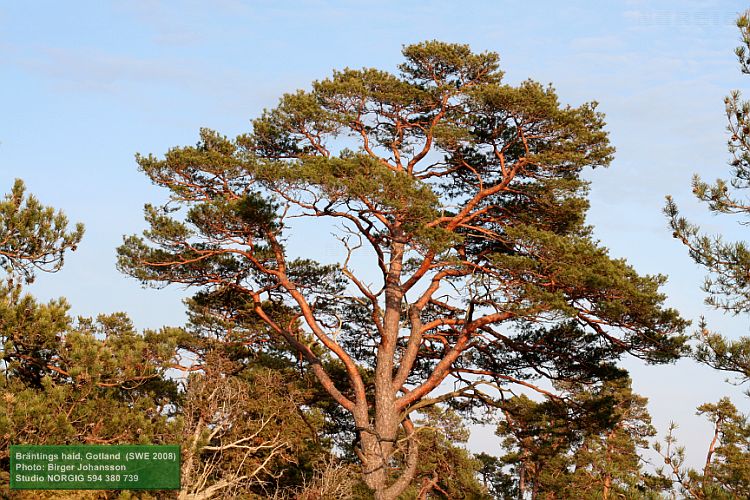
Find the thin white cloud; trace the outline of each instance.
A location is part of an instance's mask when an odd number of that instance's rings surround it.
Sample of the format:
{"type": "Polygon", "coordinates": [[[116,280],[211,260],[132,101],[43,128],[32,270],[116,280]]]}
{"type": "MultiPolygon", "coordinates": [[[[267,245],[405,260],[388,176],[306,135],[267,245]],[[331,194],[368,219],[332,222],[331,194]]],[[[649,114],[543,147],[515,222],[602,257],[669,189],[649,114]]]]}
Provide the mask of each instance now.
{"type": "Polygon", "coordinates": [[[86,89],[111,90],[117,85],[135,82],[154,83],[177,83],[190,85],[201,79],[200,73],[191,69],[191,64],[167,63],[163,60],[139,58],[131,56],[117,55],[96,50],[76,50],[46,47],[22,58],[16,58],[15,63],[19,66],[43,76],[76,84],[86,89]]]}

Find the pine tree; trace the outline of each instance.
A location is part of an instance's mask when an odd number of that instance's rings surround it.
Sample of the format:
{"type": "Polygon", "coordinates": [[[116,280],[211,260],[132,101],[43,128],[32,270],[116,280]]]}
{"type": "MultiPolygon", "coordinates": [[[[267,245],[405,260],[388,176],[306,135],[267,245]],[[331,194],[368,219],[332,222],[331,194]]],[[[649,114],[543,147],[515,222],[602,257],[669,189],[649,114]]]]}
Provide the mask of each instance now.
{"type": "Polygon", "coordinates": [[[550,398],[537,402],[523,395],[509,399],[502,407],[505,417],[498,427],[497,434],[504,438],[503,444],[508,453],[500,459],[509,466],[513,477],[513,487],[506,490],[506,495],[521,498],[570,498],[593,499],[628,498],[658,498],[661,487],[643,469],[639,451],[648,448],[648,438],[655,434],[646,407],[646,399],[632,392],[629,377],[607,380],[597,388],[575,383],[564,386],[565,399],[550,398]]]}
{"type": "MultiPolygon", "coordinates": [[[[680,216],[677,205],[669,195],[665,209],[674,236],[686,246],[692,259],[709,271],[702,289],[707,293],[707,304],[736,315],[750,313],[750,250],[744,241],[733,242],[727,241],[721,236],[712,236],[702,233],[699,227],[680,216]]],[[[711,185],[696,175],[693,179],[693,192],[698,199],[706,204],[711,213],[739,216],[739,224],[744,225],[750,212],[750,206],[740,195],[750,187],[750,102],[742,100],[740,91],[733,91],[724,101],[730,136],[728,146],[731,156],[731,180],[718,179],[711,185]]],[[[745,380],[750,378],[750,338],[746,337],[732,340],[709,330],[702,323],[699,336],[700,345],[696,353],[697,359],[717,369],[735,373],[745,380]]],[[[744,74],[750,74],[750,17],[745,14],[738,18],[737,24],[742,38],[742,45],[735,50],[744,74]]]]}
{"type": "MultiPolygon", "coordinates": [[[[714,404],[705,404],[698,407],[698,413],[707,416],[715,426],[703,471],[684,468],[685,450],[677,445],[671,428],[664,447],[659,448],[665,459],[670,477],[679,485],[685,495],[695,498],[746,498],[750,495],[748,469],[750,444],[746,417],[740,414],[727,397],[714,404]]],[[[672,197],[667,197],[666,213],[674,236],[686,246],[692,259],[707,269],[708,273],[703,288],[707,295],[706,303],[713,307],[735,315],[750,313],[750,251],[745,241],[727,242],[721,235],[713,236],[703,233],[698,226],[681,217],[672,197]]],[[[718,179],[711,185],[695,175],[693,179],[693,193],[712,213],[738,216],[740,225],[745,225],[750,214],[750,206],[741,194],[750,187],[750,102],[742,100],[741,91],[733,91],[724,101],[728,124],[731,176],[730,180],[718,179]]],[[[706,323],[702,321],[697,337],[696,359],[717,369],[735,374],[743,383],[750,379],[750,337],[730,338],[709,330],[706,323]]],[[[743,74],[750,74],[750,14],[746,13],[738,18],[737,23],[741,36],[741,45],[735,50],[743,74]]]]}
{"type": "Polygon", "coordinates": [[[606,418],[591,429],[584,429],[582,440],[572,454],[573,470],[571,482],[566,488],[567,495],[582,498],[648,498],[651,494],[655,499],[660,491],[656,483],[642,468],[643,463],[640,452],[649,448],[649,439],[655,435],[645,398],[632,392],[630,378],[625,377],[608,381],[597,391],[583,390],[579,387],[574,396],[580,405],[587,403],[605,411],[606,418]]]}
{"type": "Polygon", "coordinates": [[[24,183],[20,180],[16,180],[11,192],[0,203],[0,265],[9,271],[19,274],[27,281],[33,280],[35,270],[56,271],[62,267],[66,250],[75,250],[83,235],[83,225],[78,223],[73,230],[68,231],[68,220],[62,212],[55,212],[53,208],[44,206],[33,196],[26,196],[24,183]]]}
{"type": "Polygon", "coordinates": [[[656,449],[664,458],[666,465],[657,472],[661,477],[678,485],[681,494],[688,498],[703,500],[736,500],[750,497],[750,426],[745,415],[741,414],[728,398],[724,398],[713,404],[704,404],[698,407],[697,415],[705,416],[713,425],[713,431],[702,471],[685,466],[685,448],[678,445],[673,433],[677,426],[673,423],[665,440],[664,446],[657,444],[656,449]]]}
{"type": "MultiPolygon", "coordinates": [[[[32,281],[36,270],[53,272],[60,269],[65,254],[79,243],[83,230],[80,224],[69,232],[65,215],[41,204],[32,196],[25,196],[23,182],[17,181],[12,192],[0,204],[0,260],[9,272],[6,281],[0,284],[0,391],[3,403],[0,407],[0,482],[4,496],[9,496],[9,444],[94,444],[171,442],[178,428],[170,412],[177,398],[177,386],[165,376],[174,358],[176,332],[172,329],[136,333],[129,319],[121,313],[74,320],[64,299],[41,303],[23,291],[21,280],[32,281]]],[[[59,493],[17,492],[19,498],[59,497],[59,493]]]]}
{"type": "Polygon", "coordinates": [[[503,84],[497,53],[473,53],[467,46],[431,41],[405,47],[399,74],[372,69],[336,71],[331,78],[313,83],[312,89],[283,96],[279,105],[253,121],[253,131],[232,140],[204,129],[196,146],[172,148],[164,158],[137,156],[139,167],[155,184],[168,190],[171,200],[165,207],[146,205],[148,228],[143,237],[129,236],[119,250],[119,269],[152,286],[179,284],[201,288],[207,294],[233,293],[264,327],[242,340],[252,343],[271,337],[284,339],[300,356],[303,368],[312,372],[332,400],[345,411],[357,436],[356,452],[366,483],[379,499],[394,499],[413,482],[421,458],[412,413],[440,402],[467,399],[480,406],[489,398],[483,387],[535,386],[534,378],[589,380],[611,376],[613,363],[626,351],[654,363],[671,361],[681,354],[685,322],[672,310],[663,308],[662,276],[640,276],[622,260],[612,258],[593,240],[584,220],[588,205],[581,170],[608,165],[613,155],[597,105],[561,106],[553,89],[528,81],[518,86],[503,84]],[[345,255],[341,262],[324,264],[291,254],[286,242],[293,220],[336,232],[345,255]],[[453,381],[456,390],[440,395],[438,388],[453,381]]]}
{"type": "Polygon", "coordinates": [[[416,422],[420,430],[416,436],[422,455],[412,486],[402,494],[402,498],[434,499],[457,499],[486,500],[490,499],[489,493],[478,478],[481,462],[472,456],[464,446],[469,437],[469,430],[465,427],[462,417],[454,411],[433,406],[427,409],[422,417],[416,422]]]}

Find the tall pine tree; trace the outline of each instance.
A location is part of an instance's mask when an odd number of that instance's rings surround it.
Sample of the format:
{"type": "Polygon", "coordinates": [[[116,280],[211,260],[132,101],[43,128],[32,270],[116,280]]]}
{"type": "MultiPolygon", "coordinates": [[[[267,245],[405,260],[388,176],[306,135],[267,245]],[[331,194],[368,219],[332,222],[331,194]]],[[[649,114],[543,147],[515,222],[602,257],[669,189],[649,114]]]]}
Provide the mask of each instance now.
{"type": "Polygon", "coordinates": [[[340,70],[306,90],[283,96],[278,106],[253,121],[253,131],[232,140],[204,129],[196,146],[172,148],[164,157],[137,156],[141,171],[171,195],[167,206],[146,205],[147,230],[142,237],[128,236],[119,250],[119,269],[150,285],[183,284],[216,294],[231,290],[264,326],[248,343],[270,337],[285,339],[334,402],[347,412],[356,433],[356,451],[365,481],[379,500],[397,498],[413,482],[421,460],[413,413],[443,401],[468,399],[479,406],[490,397],[483,388],[506,390],[514,384],[540,388],[535,379],[589,380],[613,375],[612,365],[626,352],[655,363],[673,361],[681,352],[685,322],[673,311],[662,307],[661,276],[640,276],[621,259],[613,259],[593,240],[584,220],[588,205],[581,171],[609,164],[613,152],[595,103],[562,107],[553,89],[528,81],[516,86],[503,83],[497,53],[473,53],[468,46],[431,41],[404,47],[404,61],[397,74],[374,69],[340,70]],[[335,233],[344,253],[340,262],[320,264],[310,259],[304,249],[287,244],[292,222],[335,233]]]}

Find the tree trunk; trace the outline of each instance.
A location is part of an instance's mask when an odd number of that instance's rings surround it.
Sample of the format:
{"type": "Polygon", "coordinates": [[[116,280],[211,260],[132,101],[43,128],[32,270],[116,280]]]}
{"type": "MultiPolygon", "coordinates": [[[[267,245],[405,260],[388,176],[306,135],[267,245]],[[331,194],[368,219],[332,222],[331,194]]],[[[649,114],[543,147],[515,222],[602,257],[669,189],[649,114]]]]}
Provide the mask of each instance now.
{"type": "Polygon", "coordinates": [[[189,445],[185,449],[185,454],[181,472],[181,485],[182,489],[179,493],[178,500],[186,500],[189,496],[188,490],[192,485],[192,480],[190,476],[192,472],[193,463],[198,452],[197,445],[204,427],[202,418],[199,418],[197,423],[189,445]]]}
{"type": "Polygon", "coordinates": [[[398,389],[394,387],[394,364],[398,335],[400,330],[403,294],[401,287],[401,279],[404,250],[404,243],[394,242],[391,246],[391,254],[388,272],[385,282],[385,310],[383,314],[383,327],[377,353],[374,380],[374,420],[371,425],[367,408],[360,411],[356,419],[359,432],[365,483],[374,491],[376,500],[389,500],[397,498],[410,484],[415,475],[418,452],[417,445],[413,437],[413,426],[409,420],[402,422],[402,415],[396,403],[398,389]],[[397,450],[396,445],[399,428],[403,425],[407,439],[406,462],[400,477],[390,484],[390,463],[397,450]]]}
{"type": "Polygon", "coordinates": [[[603,500],[608,500],[610,496],[611,491],[612,479],[612,474],[606,470],[609,466],[611,458],[612,452],[612,448],[611,441],[614,437],[616,433],[617,428],[610,431],[607,435],[606,440],[607,444],[606,448],[604,469],[603,496],[603,500]]]}
{"type": "Polygon", "coordinates": [[[361,449],[360,458],[362,462],[364,482],[373,490],[375,500],[395,500],[410,484],[415,476],[418,459],[418,449],[412,424],[408,420],[403,424],[407,435],[405,440],[407,447],[405,454],[406,460],[400,476],[390,484],[390,461],[395,450],[395,442],[384,440],[376,436],[374,432],[366,430],[360,430],[360,445],[361,449]]]}
{"type": "Polygon", "coordinates": [[[526,488],[525,478],[526,466],[522,462],[519,472],[519,491],[518,500],[523,500],[526,488]]]}
{"type": "Polygon", "coordinates": [[[603,500],[608,500],[610,496],[611,486],[612,479],[611,474],[607,473],[605,476],[603,487],[603,500]]]}
{"type": "Polygon", "coordinates": [[[377,347],[374,375],[374,400],[368,400],[363,386],[355,404],[351,409],[359,439],[358,455],[362,465],[364,483],[373,490],[376,500],[394,500],[409,486],[415,475],[418,457],[418,446],[414,437],[414,428],[409,417],[402,414],[404,407],[397,404],[397,397],[401,387],[395,381],[394,369],[398,338],[401,327],[402,306],[404,295],[401,282],[404,253],[404,243],[395,241],[391,244],[389,264],[384,287],[384,308],[380,330],[380,340],[377,347]],[[405,430],[405,439],[401,441],[406,447],[403,453],[405,458],[401,473],[396,479],[391,477],[394,456],[402,452],[397,446],[400,426],[405,430]]]}
{"type": "Polygon", "coordinates": [[[705,492],[705,485],[709,482],[711,471],[711,462],[714,451],[719,438],[720,433],[723,420],[721,417],[717,417],[714,430],[714,435],[710,444],[708,450],[703,473],[702,488],[705,492]]]}

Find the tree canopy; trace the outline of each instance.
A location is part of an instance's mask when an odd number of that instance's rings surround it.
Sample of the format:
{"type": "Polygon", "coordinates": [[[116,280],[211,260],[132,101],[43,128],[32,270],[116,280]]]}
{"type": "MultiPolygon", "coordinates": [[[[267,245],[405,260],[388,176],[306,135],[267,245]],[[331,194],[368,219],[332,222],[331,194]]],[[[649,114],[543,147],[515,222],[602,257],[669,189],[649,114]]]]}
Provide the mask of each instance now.
{"type": "Polygon", "coordinates": [[[19,274],[27,281],[33,280],[35,270],[56,271],[62,267],[66,250],[75,250],[83,235],[84,228],[80,222],[71,230],[68,229],[68,220],[63,213],[41,204],[34,196],[25,194],[25,184],[17,178],[11,191],[0,203],[0,265],[9,271],[19,274]]]}
{"type": "Polygon", "coordinates": [[[206,294],[233,293],[260,325],[247,342],[282,337],[296,350],[330,396],[351,415],[357,434],[356,449],[366,482],[378,498],[395,498],[410,484],[418,468],[419,452],[412,413],[445,400],[480,406],[520,385],[546,391],[536,379],[593,380],[616,376],[615,362],[626,352],[654,363],[673,361],[682,351],[684,322],[674,310],[663,308],[662,276],[639,276],[624,260],[612,258],[593,238],[585,222],[587,185],[580,175],[583,170],[608,165],[614,154],[595,102],[574,107],[561,105],[553,88],[529,80],[516,86],[503,83],[495,52],[474,53],[465,45],[429,41],[404,47],[398,74],[375,69],[345,69],[312,84],[312,89],[284,95],[277,106],[253,121],[252,131],[233,139],[202,129],[198,145],[170,149],[162,159],[152,155],[136,157],[141,170],[157,185],[168,190],[171,200],[164,206],[146,205],[145,215],[150,228],[141,236],[128,236],[119,250],[119,268],[146,284],[162,286],[174,283],[201,288],[206,294]],[[306,222],[332,231],[342,244],[343,256],[339,262],[318,263],[287,242],[290,226],[306,222]],[[332,378],[329,358],[346,373],[342,381],[332,378]]]}

